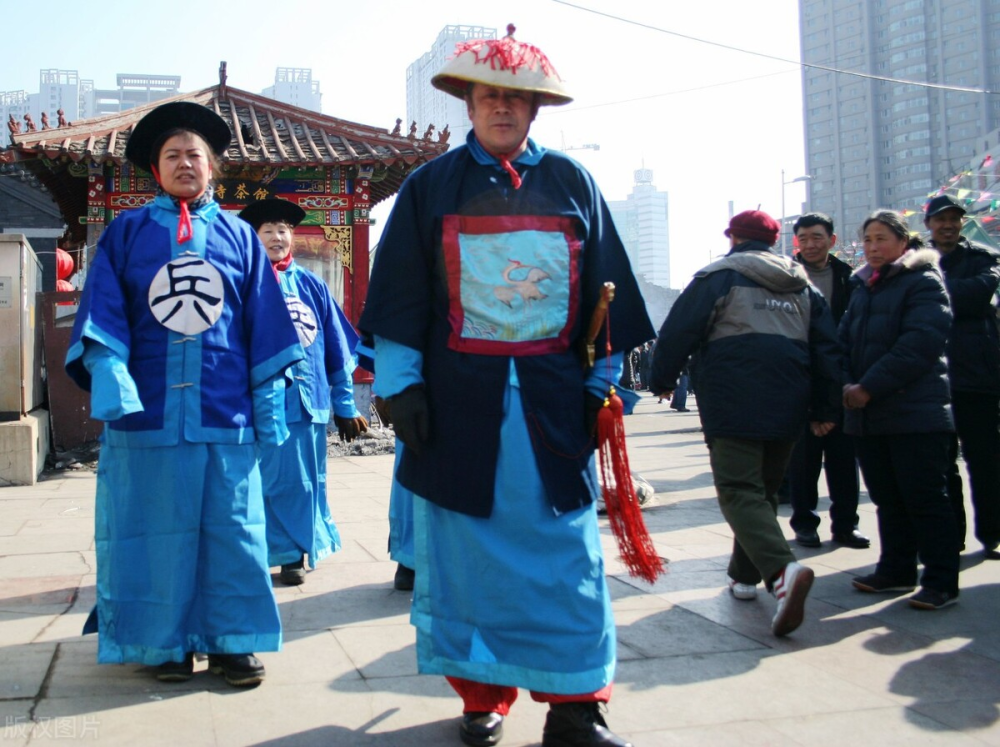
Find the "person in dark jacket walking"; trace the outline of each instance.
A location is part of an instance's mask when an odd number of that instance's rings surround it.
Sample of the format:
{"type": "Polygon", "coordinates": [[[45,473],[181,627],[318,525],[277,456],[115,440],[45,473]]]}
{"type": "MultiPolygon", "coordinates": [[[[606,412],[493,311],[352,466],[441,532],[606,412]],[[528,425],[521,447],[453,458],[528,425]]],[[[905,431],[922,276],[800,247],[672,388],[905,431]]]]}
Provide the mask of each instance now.
{"type": "Polygon", "coordinates": [[[839,328],[844,368],[845,431],[858,437],[858,455],[864,479],[877,512],[881,553],[874,573],[854,578],[854,587],[870,593],[911,591],[917,582],[917,557],[924,566],[920,591],[908,600],[914,608],[936,610],[954,603],[958,599],[959,545],[955,518],[947,496],[946,477],[953,426],[944,349],[953,318],[935,250],[912,248],[906,219],[891,210],[874,212],[863,224],[866,265],[855,273],[855,289],[839,328]]]}
{"type": "Polygon", "coordinates": [[[650,386],[654,395],[673,390],[689,356],[693,356],[690,370],[699,398],[699,413],[710,452],[710,462],[721,509],[735,536],[728,572],[730,590],[737,599],[754,599],[757,585],[762,579],[778,601],[771,632],[779,636],[792,632],[802,623],[805,601],[815,573],[796,561],[777,520],[777,496],[792,448],[809,420],[816,435],[827,434],[839,417],[839,353],[829,308],[800,267],[771,250],[779,234],[779,223],[762,211],[746,211],[733,217],[726,232],[732,249],[726,257],[702,269],[674,304],[658,335],[650,386]]]}
{"type": "Polygon", "coordinates": [[[1000,337],[996,322],[995,295],[1000,284],[1000,253],[962,237],[960,232],[966,209],[950,195],[939,195],[927,203],[924,222],[931,233],[931,243],[941,256],[940,263],[954,314],[947,350],[949,377],[956,436],[952,439],[948,478],[948,489],[958,525],[959,545],[964,548],[967,527],[961,476],[956,462],[959,443],[969,473],[974,514],[974,535],[983,544],[986,559],[1000,559],[1000,391],[1000,337]]]}
{"type": "MultiPolygon", "coordinates": [[[[870,546],[870,539],[858,531],[859,478],[853,437],[846,435],[840,422],[837,427],[819,438],[808,431],[797,442],[787,470],[792,514],[790,522],[797,544],[807,547],[821,547],[821,541],[817,530],[821,522],[817,509],[819,497],[817,483],[821,470],[825,470],[831,504],[830,511],[832,541],[853,548],[866,548],[870,546]]],[[[814,212],[803,215],[792,225],[799,250],[795,257],[830,306],[835,325],[842,318],[850,296],[852,267],[829,253],[837,241],[833,221],[828,215],[814,212]]]]}

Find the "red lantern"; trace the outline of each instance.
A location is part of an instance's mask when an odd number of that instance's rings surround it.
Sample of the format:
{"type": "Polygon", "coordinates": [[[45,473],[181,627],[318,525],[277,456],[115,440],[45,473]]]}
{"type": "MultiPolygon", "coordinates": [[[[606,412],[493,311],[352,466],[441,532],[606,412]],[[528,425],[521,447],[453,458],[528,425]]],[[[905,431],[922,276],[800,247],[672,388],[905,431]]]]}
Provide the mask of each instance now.
{"type": "MultiPolygon", "coordinates": [[[[69,277],[74,272],[74,262],[70,254],[61,248],[56,248],[56,260],[57,278],[61,281],[69,277]]],[[[62,287],[58,290],[64,290],[62,287]]],[[[73,291],[73,288],[68,289],[73,291]]]]}
{"type": "Polygon", "coordinates": [[[70,292],[75,290],[72,284],[66,280],[60,278],[56,282],[56,290],[60,292],[70,292]]]}

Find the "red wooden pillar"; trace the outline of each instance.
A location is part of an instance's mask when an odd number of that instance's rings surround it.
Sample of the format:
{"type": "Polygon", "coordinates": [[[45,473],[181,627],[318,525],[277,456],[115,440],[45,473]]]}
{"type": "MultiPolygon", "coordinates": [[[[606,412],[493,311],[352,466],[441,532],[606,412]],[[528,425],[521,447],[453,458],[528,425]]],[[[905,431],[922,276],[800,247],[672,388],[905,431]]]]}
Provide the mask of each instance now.
{"type": "MultiPolygon", "coordinates": [[[[345,279],[345,312],[353,324],[357,326],[366,302],[369,281],[370,254],[369,249],[370,227],[369,221],[370,201],[370,190],[368,178],[356,178],[354,186],[354,203],[353,226],[351,233],[351,272],[345,279]]],[[[374,377],[367,371],[359,368],[354,371],[354,383],[371,383],[374,377]]]]}

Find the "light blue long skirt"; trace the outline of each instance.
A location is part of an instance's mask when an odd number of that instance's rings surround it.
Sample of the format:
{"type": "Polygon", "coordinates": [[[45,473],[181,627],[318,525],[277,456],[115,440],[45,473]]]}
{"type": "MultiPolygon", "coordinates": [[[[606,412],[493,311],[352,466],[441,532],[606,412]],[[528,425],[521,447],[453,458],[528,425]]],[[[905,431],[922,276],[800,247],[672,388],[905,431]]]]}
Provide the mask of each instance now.
{"type": "MultiPolygon", "coordinates": [[[[391,487],[389,511],[389,551],[391,559],[411,569],[415,567],[413,512],[413,502],[414,494],[394,479],[391,487]]],[[[395,445],[396,467],[398,465],[403,445],[400,440],[396,439],[395,445]]]]}
{"type": "Polygon", "coordinates": [[[418,667],[421,672],[449,675],[484,683],[513,686],[546,693],[576,694],[593,692],[612,682],[615,668],[615,631],[605,574],[595,505],[557,516],[546,498],[533,456],[518,389],[508,385],[496,481],[496,498],[492,515],[485,520],[443,509],[416,495],[413,500],[416,562],[416,581],[411,619],[417,630],[418,667]]]}
{"type": "Polygon", "coordinates": [[[103,444],[98,467],[95,532],[97,559],[97,595],[98,661],[104,663],[138,662],[149,666],[183,659],[186,652],[241,653],[280,650],[281,626],[267,565],[263,501],[254,445],[233,445],[182,443],[171,447],[132,448],[103,444]]]}
{"type": "Polygon", "coordinates": [[[276,566],[298,562],[306,554],[310,566],[314,568],[319,561],[341,547],[340,535],[330,515],[327,492],[327,438],[325,424],[305,422],[288,423],[289,437],[281,446],[260,446],[260,459],[267,529],[268,565],[276,566]]]}

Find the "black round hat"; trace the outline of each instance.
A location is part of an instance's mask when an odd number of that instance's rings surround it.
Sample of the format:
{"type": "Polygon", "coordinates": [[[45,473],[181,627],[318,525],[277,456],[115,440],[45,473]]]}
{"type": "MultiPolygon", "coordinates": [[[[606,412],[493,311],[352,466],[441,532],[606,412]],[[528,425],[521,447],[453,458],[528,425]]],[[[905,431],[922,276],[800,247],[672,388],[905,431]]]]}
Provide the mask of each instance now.
{"type": "Polygon", "coordinates": [[[284,221],[294,228],[305,218],[306,214],[302,208],[287,200],[279,198],[268,198],[250,204],[239,213],[238,217],[251,225],[256,232],[263,223],[284,221]]]}
{"type": "Polygon", "coordinates": [[[203,137],[217,156],[222,156],[232,139],[232,135],[226,122],[212,110],[197,103],[183,101],[165,104],[153,109],[136,124],[127,142],[125,155],[128,160],[140,168],[150,171],[152,147],[163,134],[174,129],[181,129],[194,131],[203,137]]]}

